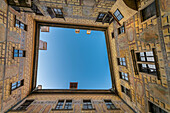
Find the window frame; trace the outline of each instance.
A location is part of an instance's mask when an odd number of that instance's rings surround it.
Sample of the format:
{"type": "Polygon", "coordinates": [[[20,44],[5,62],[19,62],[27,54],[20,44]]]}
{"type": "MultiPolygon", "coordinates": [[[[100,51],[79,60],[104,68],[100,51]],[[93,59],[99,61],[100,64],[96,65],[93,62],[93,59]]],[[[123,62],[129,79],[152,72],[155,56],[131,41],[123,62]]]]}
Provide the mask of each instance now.
{"type": "Polygon", "coordinates": [[[129,83],[130,82],[129,78],[129,74],[127,73],[121,72],[119,72],[119,75],[120,79],[127,81],[129,83]],[[124,79],[127,78],[128,78],[128,80],[124,79]],[[125,76],[126,73],[127,76],[125,76]],[[121,74],[123,73],[123,75],[121,74]]]}
{"type": "Polygon", "coordinates": [[[127,95],[127,96],[131,98],[131,93],[130,89],[127,88],[122,85],[121,86],[121,92],[122,92],[127,95]]]}
{"type": "Polygon", "coordinates": [[[64,106],[65,100],[61,100],[63,99],[59,100],[58,101],[55,107],[55,110],[60,110],[64,108],[64,106]],[[62,104],[58,102],[63,102],[63,104],[62,104]],[[60,108],[61,104],[62,106],[62,108],[60,108]],[[60,107],[58,108],[57,109],[58,106],[60,107]]]}
{"type": "Polygon", "coordinates": [[[26,57],[26,51],[24,50],[19,49],[15,49],[15,47],[13,47],[13,57],[12,58],[14,59],[16,57],[16,58],[21,57],[26,57]],[[21,52],[22,50],[22,56],[20,56],[21,54],[20,50],[21,52]],[[17,53],[15,52],[18,51],[17,53]],[[18,55],[16,56],[14,55],[18,55]]]}
{"type": "MultiPolygon", "coordinates": [[[[153,57],[154,61],[148,61],[146,56],[145,58],[145,61],[140,61],[139,58],[139,54],[142,52],[136,52],[137,61],[139,72],[145,73],[151,75],[157,76],[158,80],[162,79],[161,78],[159,68],[158,59],[156,53],[156,49],[154,48],[152,48],[152,53],[153,55],[149,57],[153,57]],[[150,69],[151,65],[154,65],[156,67],[152,69],[151,67],[150,69]],[[150,73],[150,71],[153,72],[150,70],[155,70],[155,73],[150,73]],[[141,66],[143,66],[146,65],[145,67],[147,68],[145,70],[141,68],[145,68],[141,66]]],[[[149,51],[142,51],[145,55],[146,53],[147,52],[151,52],[151,50],[149,51]]]]}
{"type": "Polygon", "coordinates": [[[10,95],[12,92],[13,91],[23,86],[24,84],[24,79],[21,80],[13,83],[11,83],[10,88],[10,95]],[[18,86],[18,84],[19,84],[19,85],[18,86]],[[14,87],[14,88],[13,89],[13,87],[14,87]]]}
{"type": "Polygon", "coordinates": [[[125,32],[125,25],[124,24],[118,28],[118,35],[126,33],[125,32]],[[123,33],[122,31],[123,28],[123,33]]]}
{"type": "Polygon", "coordinates": [[[118,8],[117,9],[113,14],[117,19],[119,21],[123,19],[124,17],[118,8]],[[116,16],[115,14],[118,10],[119,14],[116,16]],[[120,19],[118,19],[118,15],[119,17],[121,14],[122,18],[120,19]]]}
{"type": "Polygon", "coordinates": [[[118,62],[118,65],[126,67],[127,65],[126,58],[124,57],[119,57],[121,58],[117,58],[118,62]],[[122,59],[122,61],[119,60],[122,59]],[[123,60],[124,58],[124,62],[123,60]],[[124,64],[125,62],[125,66],[124,64]]]}
{"type": "Polygon", "coordinates": [[[147,20],[157,15],[156,2],[154,1],[148,5],[146,7],[140,10],[141,22],[145,22],[147,20]],[[149,9],[149,7],[151,7],[153,5],[155,6],[155,10],[154,10],[155,12],[154,12],[155,14],[151,14],[152,15],[144,19],[144,10],[146,10],[148,8],[150,11],[149,12],[153,12],[153,11],[151,11],[151,9],[149,9]],[[155,4],[155,5],[154,5],[155,4]]]}
{"type": "Polygon", "coordinates": [[[72,100],[65,100],[64,108],[62,109],[68,110],[72,110],[73,109],[72,106],[72,100]],[[68,102],[71,102],[71,108],[69,108],[70,104],[66,103],[68,102]],[[68,105],[67,106],[67,104],[68,104],[68,105]],[[67,107],[67,108],[66,109],[66,107],[67,107]]]}
{"type": "Polygon", "coordinates": [[[23,103],[14,110],[16,111],[24,111],[31,105],[34,100],[25,100],[25,102],[23,103]]]}
{"type": "Polygon", "coordinates": [[[105,100],[104,101],[104,102],[107,108],[107,110],[114,110],[119,108],[116,108],[116,107],[113,103],[111,99],[107,100],[109,99],[105,100]],[[110,107],[109,109],[107,105],[113,105],[114,107],[115,108],[110,107]],[[110,102],[108,101],[110,101],[111,104],[107,104],[106,101],[110,102]]]}
{"type": "Polygon", "coordinates": [[[112,23],[114,19],[112,15],[106,12],[99,12],[99,13],[95,22],[102,22],[104,25],[104,23],[108,23],[111,24],[112,23]],[[100,18],[101,13],[102,14],[105,15],[100,18]],[[107,20],[107,21],[106,22],[106,20],[107,20]]]}
{"type": "Polygon", "coordinates": [[[20,21],[21,20],[16,19],[16,14],[14,20],[15,20],[14,24],[14,27],[17,27],[25,31],[27,31],[27,25],[20,21]],[[21,27],[21,25],[22,25],[22,26],[21,27]],[[23,27],[24,27],[24,28],[23,29],[23,27]]]}
{"type": "Polygon", "coordinates": [[[91,100],[87,99],[87,100],[83,100],[83,103],[82,110],[94,110],[94,108],[91,100]],[[83,107],[86,105],[87,105],[87,108],[83,107]],[[85,101],[87,102],[85,105],[85,101]],[[89,108],[91,105],[91,109],[89,108]],[[89,103],[90,101],[90,105],[89,103]]]}

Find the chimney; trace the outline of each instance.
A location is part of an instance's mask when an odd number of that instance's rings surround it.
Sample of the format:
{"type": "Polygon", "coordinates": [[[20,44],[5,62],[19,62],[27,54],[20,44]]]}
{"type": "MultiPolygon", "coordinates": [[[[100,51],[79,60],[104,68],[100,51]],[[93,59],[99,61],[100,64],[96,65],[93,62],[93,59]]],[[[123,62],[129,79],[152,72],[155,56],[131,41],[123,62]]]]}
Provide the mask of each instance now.
{"type": "Polygon", "coordinates": [[[78,82],[70,82],[70,89],[77,89],[78,87],[78,82]]]}
{"type": "Polygon", "coordinates": [[[42,89],[42,85],[38,85],[38,89],[42,89]]]}

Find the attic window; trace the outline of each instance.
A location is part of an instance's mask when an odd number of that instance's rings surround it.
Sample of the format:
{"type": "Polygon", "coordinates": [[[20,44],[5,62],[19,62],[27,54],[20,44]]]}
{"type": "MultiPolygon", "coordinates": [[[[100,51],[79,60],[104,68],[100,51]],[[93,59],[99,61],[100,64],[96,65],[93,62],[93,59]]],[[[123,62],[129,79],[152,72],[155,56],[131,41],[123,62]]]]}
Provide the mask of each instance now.
{"type": "Polygon", "coordinates": [[[108,23],[111,24],[113,22],[114,18],[112,17],[113,16],[108,13],[102,13],[100,12],[96,20],[96,22],[102,22],[104,25],[104,23],[108,23]]]}
{"type": "Polygon", "coordinates": [[[114,13],[114,15],[118,20],[119,22],[123,17],[123,16],[119,10],[118,8],[114,13]]]}
{"type": "Polygon", "coordinates": [[[70,85],[70,89],[77,89],[78,83],[76,82],[71,82],[70,85]]]}

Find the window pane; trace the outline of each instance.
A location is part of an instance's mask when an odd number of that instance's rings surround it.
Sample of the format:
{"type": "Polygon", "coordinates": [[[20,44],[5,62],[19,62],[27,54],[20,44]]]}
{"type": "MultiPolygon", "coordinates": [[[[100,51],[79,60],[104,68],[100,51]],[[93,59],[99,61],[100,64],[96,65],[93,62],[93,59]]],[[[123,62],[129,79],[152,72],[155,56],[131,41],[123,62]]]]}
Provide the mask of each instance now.
{"type": "Polygon", "coordinates": [[[155,62],[154,61],[154,57],[147,57],[147,61],[155,62]]]}

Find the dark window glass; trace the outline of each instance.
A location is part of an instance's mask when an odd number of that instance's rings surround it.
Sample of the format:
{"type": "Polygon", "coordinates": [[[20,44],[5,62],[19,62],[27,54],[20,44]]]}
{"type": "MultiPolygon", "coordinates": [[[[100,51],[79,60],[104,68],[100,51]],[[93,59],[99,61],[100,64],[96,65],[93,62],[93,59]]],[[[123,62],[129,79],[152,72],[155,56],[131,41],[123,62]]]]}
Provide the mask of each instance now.
{"type": "Polygon", "coordinates": [[[53,8],[54,11],[56,15],[56,17],[63,17],[63,13],[61,9],[59,9],[53,8]]]}
{"type": "Polygon", "coordinates": [[[118,29],[118,34],[122,34],[125,33],[125,29],[124,25],[119,28],[118,29]]]}
{"type": "Polygon", "coordinates": [[[129,82],[129,75],[127,73],[119,72],[120,76],[120,78],[129,82]]]}
{"type": "Polygon", "coordinates": [[[26,31],[27,29],[27,25],[26,25],[20,21],[15,18],[15,27],[16,27],[20,28],[26,31]]]}
{"type": "Polygon", "coordinates": [[[130,90],[121,85],[121,91],[127,95],[127,96],[131,97],[130,90]]]}
{"type": "Polygon", "coordinates": [[[149,112],[152,113],[169,113],[165,111],[159,107],[154,104],[150,102],[149,103],[149,112]]]}
{"type": "Polygon", "coordinates": [[[118,58],[118,65],[126,66],[126,62],[125,58],[118,58]]]}
{"type": "Polygon", "coordinates": [[[150,62],[154,62],[155,60],[154,61],[154,56],[153,51],[148,51],[150,52],[143,52],[137,53],[137,60],[139,61],[150,62]]]}
{"type": "Polygon", "coordinates": [[[142,21],[144,21],[155,15],[156,15],[156,5],[154,1],[153,3],[149,5],[149,6],[145,8],[141,11],[142,15],[142,21]]]}
{"type": "Polygon", "coordinates": [[[14,57],[25,57],[25,51],[23,50],[16,50],[14,47],[14,57]]]}
{"type": "Polygon", "coordinates": [[[83,100],[83,109],[93,109],[92,105],[91,100],[83,100]]]}
{"type": "Polygon", "coordinates": [[[35,100],[26,100],[23,104],[16,109],[17,110],[26,110],[26,108],[35,100]]]}
{"type": "Polygon", "coordinates": [[[109,24],[113,22],[114,19],[111,14],[107,13],[102,13],[100,12],[96,20],[96,22],[109,23],[109,24]]]}
{"type": "Polygon", "coordinates": [[[11,91],[12,91],[22,86],[23,86],[24,80],[22,80],[11,84],[11,91]]]}
{"type": "Polygon", "coordinates": [[[59,100],[57,105],[56,108],[57,109],[62,109],[64,104],[64,100],[59,100]]]}
{"type": "Polygon", "coordinates": [[[108,109],[112,110],[116,108],[112,102],[111,100],[104,100],[107,107],[107,109],[108,109]]]}
{"type": "Polygon", "coordinates": [[[72,109],[72,100],[66,100],[66,102],[64,108],[65,109],[72,109]]]}
{"type": "Polygon", "coordinates": [[[114,12],[114,16],[120,21],[123,17],[123,16],[118,9],[114,12]]]}
{"type": "Polygon", "coordinates": [[[156,66],[153,64],[138,64],[139,70],[141,72],[143,72],[149,74],[156,75],[157,74],[156,71],[156,66]]]}

